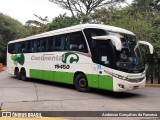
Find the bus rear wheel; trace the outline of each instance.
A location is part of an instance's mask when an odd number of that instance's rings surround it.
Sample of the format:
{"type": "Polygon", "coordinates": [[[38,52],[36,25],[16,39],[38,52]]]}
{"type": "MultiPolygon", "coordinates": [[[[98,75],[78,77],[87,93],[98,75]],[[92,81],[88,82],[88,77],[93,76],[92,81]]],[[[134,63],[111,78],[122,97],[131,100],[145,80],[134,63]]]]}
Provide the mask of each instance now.
{"type": "Polygon", "coordinates": [[[21,71],[21,80],[26,81],[27,79],[26,75],[26,71],[27,70],[23,69],[21,71]]]}
{"type": "Polygon", "coordinates": [[[20,74],[19,69],[15,69],[15,75],[18,80],[22,79],[21,78],[21,72],[20,74]]]}
{"type": "Polygon", "coordinates": [[[90,90],[88,86],[88,82],[86,76],[83,74],[79,74],[75,77],[74,84],[75,86],[78,91],[83,92],[88,92],[90,90]]]}

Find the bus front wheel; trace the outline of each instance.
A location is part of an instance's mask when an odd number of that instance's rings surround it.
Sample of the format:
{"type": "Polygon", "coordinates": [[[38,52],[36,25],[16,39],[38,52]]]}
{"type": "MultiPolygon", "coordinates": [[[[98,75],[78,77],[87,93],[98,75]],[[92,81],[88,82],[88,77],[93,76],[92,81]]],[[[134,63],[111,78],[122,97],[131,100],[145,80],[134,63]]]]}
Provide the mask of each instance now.
{"type": "Polygon", "coordinates": [[[78,91],[83,92],[88,92],[89,91],[88,82],[86,76],[83,74],[79,74],[75,77],[74,84],[75,86],[78,91]]]}

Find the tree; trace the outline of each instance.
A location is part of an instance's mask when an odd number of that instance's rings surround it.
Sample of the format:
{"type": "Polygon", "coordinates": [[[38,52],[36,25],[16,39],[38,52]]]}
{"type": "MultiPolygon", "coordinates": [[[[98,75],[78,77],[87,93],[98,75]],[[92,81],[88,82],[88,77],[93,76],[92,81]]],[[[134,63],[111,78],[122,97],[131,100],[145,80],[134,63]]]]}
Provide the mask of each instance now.
{"type": "Polygon", "coordinates": [[[147,10],[151,11],[155,13],[159,13],[160,11],[160,0],[134,0],[132,6],[134,6],[142,10],[147,10]]]}
{"type": "Polygon", "coordinates": [[[67,15],[65,14],[61,15],[60,15],[56,17],[55,17],[51,23],[47,24],[45,31],[55,30],[58,29],[68,27],[74,25],[76,25],[80,23],[80,19],[78,18],[65,16],[67,15]]]}
{"type": "MultiPolygon", "coordinates": [[[[108,9],[104,8],[98,9],[94,11],[91,16],[95,23],[99,23],[103,22],[103,24],[106,24],[115,26],[123,28],[131,31],[134,32],[139,40],[149,41],[154,47],[154,53],[153,57],[155,61],[160,61],[160,41],[159,43],[160,37],[160,16],[156,14],[156,15],[151,11],[147,10],[135,9],[138,7],[129,6],[124,8],[123,8],[120,10],[115,9],[113,10],[108,9]]],[[[148,56],[149,54],[148,49],[144,49],[145,51],[143,52],[145,57],[145,61],[149,62],[149,61],[153,62],[153,58],[151,61],[150,58],[148,56]]]]}
{"type": "Polygon", "coordinates": [[[26,23],[26,27],[32,31],[32,34],[36,34],[44,32],[45,29],[47,24],[49,21],[47,16],[46,15],[43,19],[42,17],[35,14],[33,15],[39,19],[37,20],[28,20],[26,23]]]}
{"type": "Polygon", "coordinates": [[[154,10],[155,9],[157,12],[157,14],[160,10],[160,0],[154,0],[152,4],[154,10]]]}
{"type": "Polygon", "coordinates": [[[8,16],[1,13],[0,14],[0,31],[1,39],[3,39],[3,40],[8,42],[8,41],[19,38],[29,35],[30,33],[20,22],[8,16]]]}
{"type": "Polygon", "coordinates": [[[103,7],[99,9],[95,9],[93,13],[91,14],[91,18],[93,22],[93,23],[97,23],[101,24],[99,23],[107,24],[111,24],[111,22],[119,18],[119,16],[115,13],[118,11],[120,11],[113,8],[108,8],[108,9],[104,7],[103,7]]]}
{"type": "Polygon", "coordinates": [[[146,7],[151,6],[151,5],[153,2],[153,0],[134,0],[133,2],[133,6],[134,5],[141,7],[146,7]]]}
{"type": "Polygon", "coordinates": [[[109,5],[115,3],[119,3],[124,1],[126,0],[48,0],[58,5],[62,8],[65,9],[70,10],[71,13],[73,17],[75,16],[74,12],[77,12],[75,13],[80,15],[82,14],[86,15],[90,15],[91,12],[96,9],[101,7],[109,5]]]}
{"type": "Polygon", "coordinates": [[[26,27],[24,26],[18,21],[8,16],[1,13],[0,14],[0,52],[2,53],[3,61],[4,62],[6,58],[5,55],[6,57],[6,53],[7,43],[12,40],[28,36],[30,33],[30,31],[26,29],[26,27]]]}

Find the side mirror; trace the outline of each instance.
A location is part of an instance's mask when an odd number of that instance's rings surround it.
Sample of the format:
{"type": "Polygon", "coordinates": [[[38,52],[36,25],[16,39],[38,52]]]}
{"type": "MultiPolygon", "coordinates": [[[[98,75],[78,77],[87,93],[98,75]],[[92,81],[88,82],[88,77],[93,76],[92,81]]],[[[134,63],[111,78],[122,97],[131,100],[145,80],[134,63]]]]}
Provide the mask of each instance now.
{"type": "Polygon", "coordinates": [[[141,44],[149,46],[150,55],[151,54],[153,54],[153,47],[149,42],[143,41],[138,41],[136,46],[135,49],[136,51],[136,47],[137,48],[139,44],[141,44]]]}
{"type": "Polygon", "coordinates": [[[121,41],[118,37],[109,35],[104,35],[106,36],[96,36],[92,37],[92,39],[101,40],[111,40],[112,42],[115,46],[117,51],[121,51],[122,49],[122,45],[121,41]]]}

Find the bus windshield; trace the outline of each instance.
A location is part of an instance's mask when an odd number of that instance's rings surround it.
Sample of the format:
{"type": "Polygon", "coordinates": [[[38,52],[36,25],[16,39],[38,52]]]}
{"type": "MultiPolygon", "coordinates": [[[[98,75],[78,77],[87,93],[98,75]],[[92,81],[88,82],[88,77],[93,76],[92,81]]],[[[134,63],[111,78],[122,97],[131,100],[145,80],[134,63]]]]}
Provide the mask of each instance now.
{"type": "MultiPolygon", "coordinates": [[[[116,62],[115,66],[120,70],[127,72],[131,72],[136,73],[143,72],[145,68],[144,65],[141,53],[139,47],[136,48],[137,42],[136,37],[133,35],[124,34],[115,32],[109,32],[108,31],[109,35],[113,35],[119,37],[121,39],[122,45],[122,50],[120,51],[114,50],[115,52],[115,58],[116,62]]],[[[114,43],[113,44],[114,46],[114,43]]]]}

